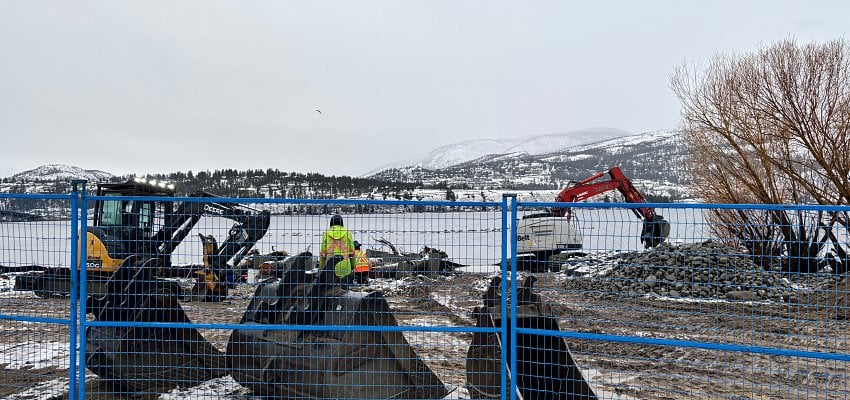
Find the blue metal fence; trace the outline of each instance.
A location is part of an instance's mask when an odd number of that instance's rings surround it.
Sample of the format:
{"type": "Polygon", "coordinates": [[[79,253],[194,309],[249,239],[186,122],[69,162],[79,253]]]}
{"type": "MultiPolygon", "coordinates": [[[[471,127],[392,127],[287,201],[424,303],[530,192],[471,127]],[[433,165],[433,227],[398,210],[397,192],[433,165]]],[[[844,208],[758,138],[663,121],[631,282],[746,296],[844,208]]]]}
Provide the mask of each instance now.
{"type": "Polygon", "coordinates": [[[523,202],[508,194],[500,202],[478,202],[130,197],[110,212],[123,212],[126,219],[109,226],[102,215],[115,197],[89,195],[82,186],[69,195],[1,195],[0,204],[7,215],[0,223],[0,392],[0,398],[207,398],[240,399],[259,397],[332,398],[580,398],[639,399],[848,398],[848,283],[846,278],[849,206],[646,204],[669,221],[669,234],[659,246],[645,247],[640,240],[645,224],[631,212],[637,204],[571,203],[572,240],[549,224],[524,232],[533,216],[550,215],[564,203],[523,202]],[[369,266],[369,271],[346,275],[345,263],[332,265],[334,244],[349,247],[346,237],[326,238],[332,214],[341,215],[351,240],[359,242],[364,255],[350,258],[369,266]],[[552,240],[552,251],[523,255],[518,231],[552,240]],[[321,258],[323,238],[332,254],[321,258]]]}

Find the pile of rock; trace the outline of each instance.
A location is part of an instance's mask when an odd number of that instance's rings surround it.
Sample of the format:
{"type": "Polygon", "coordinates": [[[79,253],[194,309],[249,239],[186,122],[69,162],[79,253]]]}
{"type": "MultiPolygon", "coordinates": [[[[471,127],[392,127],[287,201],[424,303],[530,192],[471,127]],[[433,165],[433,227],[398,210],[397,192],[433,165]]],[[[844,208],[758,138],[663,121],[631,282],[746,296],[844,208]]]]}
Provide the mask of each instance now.
{"type": "Polygon", "coordinates": [[[798,302],[799,290],[795,289],[791,281],[778,272],[766,271],[754,264],[748,256],[739,250],[710,241],[701,243],[671,245],[666,244],[647,251],[618,254],[613,267],[604,276],[594,278],[589,282],[568,281],[568,286],[605,293],[634,296],[653,295],[672,297],[741,300],[766,300],[792,302],[798,302]]]}

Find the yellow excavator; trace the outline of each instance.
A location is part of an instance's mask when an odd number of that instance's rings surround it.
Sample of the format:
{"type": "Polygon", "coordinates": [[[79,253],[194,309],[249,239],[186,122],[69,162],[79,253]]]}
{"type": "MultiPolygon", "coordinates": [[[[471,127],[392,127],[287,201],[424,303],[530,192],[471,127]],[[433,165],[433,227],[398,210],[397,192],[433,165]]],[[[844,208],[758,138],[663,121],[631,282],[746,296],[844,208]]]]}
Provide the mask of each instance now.
{"type": "MultiPolygon", "coordinates": [[[[199,299],[214,301],[227,297],[228,282],[234,282],[233,269],[227,264],[234,265],[267,233],[270,221],[270,213],[235,203],[217,202],[214,195],[204,192],[196,192],[188,197],[196,199],[175,200],[174,185],[137,178],[123,183],[98,184],[92,222],[82,239],[86,241],[86,281],[88,294],[96,295],[103,292],[105,283],[121,265],[131,259],[157,269],[159,277],[196,276],[198,283],[192,291],[199,299]],[[203,267],[178,268],[171,263],[172,252],[190,233],[192,229],[204,215],[226,218],[235,221],[220,245],[211,235],[200,235],[204,246],[203,267]]],[[[16,289],[33,291],[41,297],[68,295],[71,289],[70,268],[48,267],[16,278],[16,289]]]]}

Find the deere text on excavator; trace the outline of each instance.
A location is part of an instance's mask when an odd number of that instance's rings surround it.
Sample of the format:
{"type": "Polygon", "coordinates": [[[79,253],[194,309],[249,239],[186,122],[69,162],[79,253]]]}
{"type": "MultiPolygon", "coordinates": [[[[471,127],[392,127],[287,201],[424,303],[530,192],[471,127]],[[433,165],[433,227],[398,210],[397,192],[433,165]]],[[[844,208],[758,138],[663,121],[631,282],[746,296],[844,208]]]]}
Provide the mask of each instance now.
{"type": "MultiPolygon", "coordinates": [[[[542,272],[549,270],[559,259],[582,253],[583,239],[580,232],[572,223],[572,214],[569,207],[557,207],[549,212],[526,215],[517,224],[517,258],[521,269],[542,272]]],[[[562,190],[556,198],[556,202],[574,203],[586,200],[594,196],[615,190],[622,194],[626,203],[647,203],[644,196],[623,173],[616,165],[606,172],[599,172],[583,180],[573,183],[562,190]],[[607,174],[610,180],[596,181],[607,174]]],[[[639,207],[630,209],[638,218],[644,220],[640,239],[646,249],[655,247],[663,243],[669,234],[670,227],[668,222],[651,207],[639,207]]]]}
{"type": "MultiPolygon", "coordinates": [[[[144,263],[157,270],[160,277],[169,277],[195,275],[198,282],[192,291],[194,295],[203,300],[220,300],[227,295],[227,282],[234,272],[227,264],[235,265],[267,232],[270,222],[270,213],[239,204],[213,201],[214,195],[204,192],[196,192],[188,197],[205,199],[174,201],[175,191],[173,185],[138,178],[122,183],[98,184],[92,222],[82,237],[86,242],[86,276],[87,292],[95,296],[103,293],[106,282],[124,262],[144,263]],[[171,257],[174,250],[190,233],[192,229],[205,214],[234,221],[226,237],[219,245],[211,235],[200,235],[204,245],[203,268],[192,267],[187,270],[172,266],[171,257]]],[[[32,290],[39,296],[69,295],[71,289],[70,268],[49,267],[16,278],[16,290],[32,290]]]]}

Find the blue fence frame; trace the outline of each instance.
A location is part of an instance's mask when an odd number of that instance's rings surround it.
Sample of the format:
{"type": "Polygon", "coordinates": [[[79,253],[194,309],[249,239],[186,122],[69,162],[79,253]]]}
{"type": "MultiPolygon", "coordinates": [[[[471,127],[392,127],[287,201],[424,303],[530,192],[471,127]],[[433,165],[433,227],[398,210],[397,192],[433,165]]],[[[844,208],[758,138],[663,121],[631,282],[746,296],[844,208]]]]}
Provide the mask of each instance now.
{"type": "MultiPolygon", "coordinates": [[[[517,371],[518,334],[545,336],[584,341],[619,343],[684,348],[841,362],[850,362],[850,352],[831,352],[681,339],[584,332],[567,328],[559,331],[518,327],[516,318],[501,318],[501,326],[489,328],[462,326],[402,326],[292,325],[288,324],[272,325],[217,323],[173,323],[94,321],[87,319],[86,299],[87,295],[87,275],[82,267],[87,256],[85,246],[78,247],[71,244],[68,263],[84,273],[71,275],[72,293],[78,294],[70,296],[70,315],[68,319],[5,314],[0,309],[0,321],[11,321],[67,325],[70,331],[68,377],[70,384],[69,399],[86,399],[86,330],[91,327],[195,328],[200,329],[229,330],[241,329],[303,331],[359,331],[473,333],[501,334],[503,338],[510,337],[510,346],[501,352],[501,394],[503,399],[517,399],[517,379],[509,379],[508,370],[517,371]]],[[[518,292],[518,279],[510,279],[521,275],[517,262],[517,222],[521,211],[532,209],[563,207],[564,203],[519,202],[515,195],[505,195],[500,202],[444,202],[402,201],[215,198],[218,203],[238,203],[332,206],[447,207],[492,209],[499,211],[501,235],[500,249],[502,282],[510,282],[510,285],[501,285],[501,315],[517,316],[518,301],[510,301],[510,295],[518,292]]],[[[850,207],[844,206],[689,204],[649,203],[639,205],[620,203],[571,203],[570,208],[604,210],[649,207],[662,209],[713,210],[741,210],[818,211],[838,213],[850,213],[850,207]]],[[[84,185],[75,185],[74,191],[68,195],[1,195],[0,199],[16,200],[21,199],[56,200],[68,202],[71,228],[69,235],[72,244],[80,241],[79,232],[86,232],[89,217],[88,212],[90,203],[109,199],[88,194],[84,185]]],[[[171,200],[204,203],[208,198],[172,198],[171,200]]],[[[148,200],[151,198],[139,197],[125,200],[148,200]]]]}

